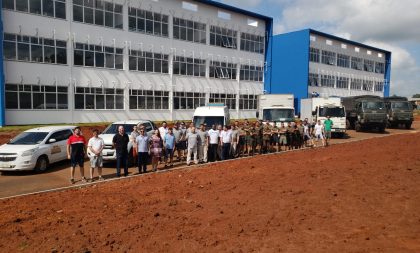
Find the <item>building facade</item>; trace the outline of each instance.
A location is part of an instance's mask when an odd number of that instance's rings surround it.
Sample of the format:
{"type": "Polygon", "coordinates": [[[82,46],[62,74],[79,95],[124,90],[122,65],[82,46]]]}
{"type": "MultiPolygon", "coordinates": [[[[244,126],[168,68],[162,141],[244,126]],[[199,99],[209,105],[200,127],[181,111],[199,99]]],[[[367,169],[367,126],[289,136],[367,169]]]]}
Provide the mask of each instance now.
{"type": "Polygon", "coordinates": [[[269,93],[289,93],[294,94],[296,111],[300,112],[300,99],[310,97],[314,95],[323,97],[336,96],[341,97],[363,95],[389,96],[391,63],[391,53],[387,51],[310,29],[273,36],[272,61],[269,69],[271,73],[265,80],[265,90],[269,93]]]}
{"type": "Polygon", "coordinates": [[[267,17],[213,1],[151,0],[136,1],[118,0],[2,0],[2,76],[2,105],[0,112],[3,116],[1,125],[101,122],[143,118],[153,120],[189,120],[197,106],[213,103],[223,103],[229,106],[232,118],[254,118],[259,96],[264,90],[264,80],[269,74],[265,67],[271,53],[272,19],[267,17]]]}

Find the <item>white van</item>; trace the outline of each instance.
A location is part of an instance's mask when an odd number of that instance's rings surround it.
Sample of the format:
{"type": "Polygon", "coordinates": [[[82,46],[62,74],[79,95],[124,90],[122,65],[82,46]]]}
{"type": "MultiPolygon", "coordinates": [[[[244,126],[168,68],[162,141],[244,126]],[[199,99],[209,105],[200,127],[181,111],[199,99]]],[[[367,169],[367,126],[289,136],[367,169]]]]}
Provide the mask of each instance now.
{"type": "Polygon", "coordinates": [[[228,107],[223,104],[208,104],[207,106],[197,107],[194,113],[192,121],[193,121],[194,126],[198,128],[201,124],[206,124],[207,128],[211,128],[212,125],[228,125],[230,122],[230,116],[228,107]]]}
{"type": "Polygon", "coordinates": [[[41,127],[28,130],[21,133],[4,145],[0,146],[0,171],[15,171],[34,170],[37,172],[42,172],[48,169],[49,164],[61,161],[67,159],[66,147],[68,138],[73,134],[74,126],[49,126],[47,127],[41,127]]]}

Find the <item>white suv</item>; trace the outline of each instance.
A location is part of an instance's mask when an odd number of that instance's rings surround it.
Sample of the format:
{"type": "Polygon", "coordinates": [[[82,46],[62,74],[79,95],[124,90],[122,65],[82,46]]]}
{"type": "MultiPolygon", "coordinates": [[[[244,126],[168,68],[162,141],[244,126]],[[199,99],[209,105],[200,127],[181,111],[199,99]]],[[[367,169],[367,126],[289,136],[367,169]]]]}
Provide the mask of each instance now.
{"type": "MultiPolygon", "coordinates": [[[[104,130],[100,136],[104,141],[104,148],[102,152],[104,161],[116,161],[116,153],[112,142],[113,138],[118,132],[118,128],[121,124],[124,128],[126,133],[130,136],[134,126],[140,124],[144,126],[146,131],[149,136],[151,136],[154,130],[157,129],[153,122],[146,120],[130,120],[124,121],[115,122],[110,125],[104,130]]],[[[129,156],[128,161],[130,167],[133,163],[132,152],[132,145],[131,141],[128,145],[129,156]]],[[[87,154],[90,155],[89,149],[87,154]]]]}
{"type": "Polygon", "coordinates": [[[6,144],[0,146],[0,171],[10,171],[33,170],[37,172],[42,172],[48,169],[49,164],[68,159],[67,158],[66,149],[67,140],[73,133],[74,126],[50,126],[31,129],[21,133],[6,144]]]}

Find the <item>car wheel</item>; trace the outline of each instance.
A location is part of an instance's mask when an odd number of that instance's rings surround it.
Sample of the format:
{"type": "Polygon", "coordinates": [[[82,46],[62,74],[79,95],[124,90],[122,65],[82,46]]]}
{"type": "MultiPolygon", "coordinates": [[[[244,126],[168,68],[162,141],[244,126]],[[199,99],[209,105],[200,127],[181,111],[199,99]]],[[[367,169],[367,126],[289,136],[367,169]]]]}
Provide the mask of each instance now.
{"type": "Polygon", "coordinates": [[[44,157],[46,156],[43,156],[39,157],[36,164],[35,169],[36,172],[39,173],[45,172],[48,168],[49,163],[48,158],[44,157]]]}

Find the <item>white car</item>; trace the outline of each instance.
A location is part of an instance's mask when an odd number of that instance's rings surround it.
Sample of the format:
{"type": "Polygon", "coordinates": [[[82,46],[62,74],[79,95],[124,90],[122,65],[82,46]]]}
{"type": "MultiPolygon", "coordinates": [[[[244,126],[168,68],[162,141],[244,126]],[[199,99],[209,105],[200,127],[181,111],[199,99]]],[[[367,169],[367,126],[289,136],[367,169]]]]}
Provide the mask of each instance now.
{"type": "MultiPolygon", "coordinates": [[[[104,148],[102,152],[104,162],[105,161],[116,161],[116,153],[112,142],[113,138],[118,132],[118,128],[121,124],[124,128],[126,133],[130,136],[134,126],[140,124],[144,126],[146,131],[149,136],[152,136],[153,130],[157,129],[153,122],[148,120],[129,120],[125,121],[114,122],[110,125],[99,135],[104,141],[104,148]]],[[[128,156],[129,165],[133,165],[132,148],[132,143],[129,143],[128,146],[129,158],[128,156]]],[[[88,155],[91,155],[89,149],[88,151],[88,155]]]]}
{"type": "Polygon", "coordinates": [[[31,129],[23,132],[11,140],[6,144],[0,146],[0,171],[13,171],[34,170],[37,172],[42,172],[48,169],[49,164],[61,161],[67,159],[66,147],[68,138],[73,134],[73,130],[76,126],[49,126],[31,129]]]}

